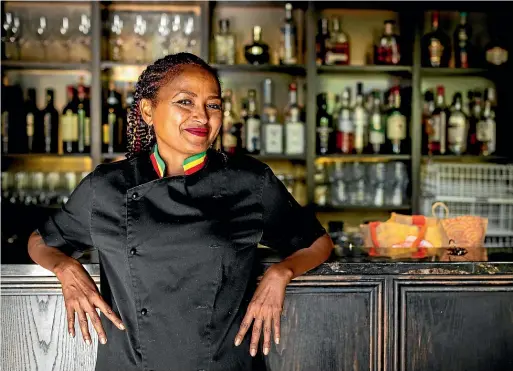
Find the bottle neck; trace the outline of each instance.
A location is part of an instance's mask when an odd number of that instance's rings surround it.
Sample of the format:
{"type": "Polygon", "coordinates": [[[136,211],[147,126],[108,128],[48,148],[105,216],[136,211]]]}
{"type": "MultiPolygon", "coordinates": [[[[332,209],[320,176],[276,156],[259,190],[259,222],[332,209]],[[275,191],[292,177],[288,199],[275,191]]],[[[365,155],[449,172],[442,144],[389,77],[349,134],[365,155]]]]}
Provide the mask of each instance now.
{"type": "Polygon", "coordinates": [[[289,104],[294,106],[297,105],[297,90],[290,90],[289,93],[289,104]]]}
{"type": "Polygon", "coordinates": [[[443,107],[445,106],[445,102],[444,95],[443,93],[438,93],[436,99],[436,106],[439,107],[443,107]]]}
{"type": "Polygon", "coordinates": [[[255,43],[259,43],[261,40],[261,30],[259,29],[254,29],[253,32],[253,42],[255,43]]]}
{"type": "Polygon", "coordinates": [[[432,16],[432,27],[433,31],[436,31],[438,29],[439,25],[439,14],[436,12],[434,12],[432,16]]]}

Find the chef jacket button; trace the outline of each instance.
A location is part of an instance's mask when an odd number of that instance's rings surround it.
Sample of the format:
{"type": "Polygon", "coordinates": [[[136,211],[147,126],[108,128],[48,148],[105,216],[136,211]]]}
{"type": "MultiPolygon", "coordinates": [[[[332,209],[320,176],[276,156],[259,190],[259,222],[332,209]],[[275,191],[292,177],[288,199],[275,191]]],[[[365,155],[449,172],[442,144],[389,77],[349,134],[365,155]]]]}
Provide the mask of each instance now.
{"type": "Polygon", "coordinates": [[[136,192],[134,192],[132,195],[132,199],[135,200],[137,200],[139,196],[140,195],[136,192]]]}
{"type": "Polygon", "coordinates": [[[137,251],[137,249],[136,248],[132,248],[131,250],[130,248],[130,253],[131,255],[135,255],[137,251]]]}
{"type": "Polygon", "coordinates": [[[147,313],[147,309],[146,308],[142,308],[141,310],[141,314],[144,315],[148,314],[147,313]]]}

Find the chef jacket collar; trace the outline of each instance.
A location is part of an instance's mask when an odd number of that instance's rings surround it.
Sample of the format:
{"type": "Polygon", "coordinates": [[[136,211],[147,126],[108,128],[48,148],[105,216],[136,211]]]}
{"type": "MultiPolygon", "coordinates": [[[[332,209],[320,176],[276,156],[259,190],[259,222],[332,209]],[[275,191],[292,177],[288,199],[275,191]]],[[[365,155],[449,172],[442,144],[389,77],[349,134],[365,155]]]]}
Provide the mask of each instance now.
{"type": "MultiPolygon", "coordinates": [[[[189,157],[184,160],[183,165],[185,175],[190,175],[198,171],[203,168],[206,162],[206,150],[205,152],[199,153],[189,157]]],[[[165,164],[158,151],[158,147],[156,142],[150,156],[153,167],[159,178],[165,177],[165,164]]]]}

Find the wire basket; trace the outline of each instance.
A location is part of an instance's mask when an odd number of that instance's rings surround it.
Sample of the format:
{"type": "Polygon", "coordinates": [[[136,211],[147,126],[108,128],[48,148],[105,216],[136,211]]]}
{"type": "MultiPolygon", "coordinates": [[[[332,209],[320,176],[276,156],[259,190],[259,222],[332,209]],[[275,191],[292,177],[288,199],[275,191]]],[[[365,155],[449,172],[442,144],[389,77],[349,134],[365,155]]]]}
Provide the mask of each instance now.
{"type": "Polygon", "coordinates": [[[506,201],[513,201],[513,165],[469,164],[462,164],[428,163],[423,165],[421,172],[421,192],[423,197],[438,200],[441,196],[447,200],[471,202],[475,201],[496,203],[500,203],[506,201]]]}

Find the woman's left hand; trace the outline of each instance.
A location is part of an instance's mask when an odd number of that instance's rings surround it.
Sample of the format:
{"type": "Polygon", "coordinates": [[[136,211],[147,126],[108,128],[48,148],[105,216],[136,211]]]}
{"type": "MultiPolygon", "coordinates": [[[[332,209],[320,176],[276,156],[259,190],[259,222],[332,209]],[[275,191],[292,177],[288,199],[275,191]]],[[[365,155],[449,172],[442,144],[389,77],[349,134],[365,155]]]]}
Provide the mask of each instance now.
{"type": "Polygon", "coordinates": [[[275,343],[278,344],[280,337],[280,321],[282,309],[284,301],[286,287],[292,278],[293,272],[288,268],[282,266],[278,263],[271,267],[266,271],[259,284],[248,307],[246,314],[242,322],[238,333],[235,339],[235,346],[240,345],[254,319],[250,348],[250,353],[253,358],[256,354],[261,333],[263,327],[264,333],[263,354],[268,355],[271,345],[271,329],[274,328],[274,335],[275,343]]]}

